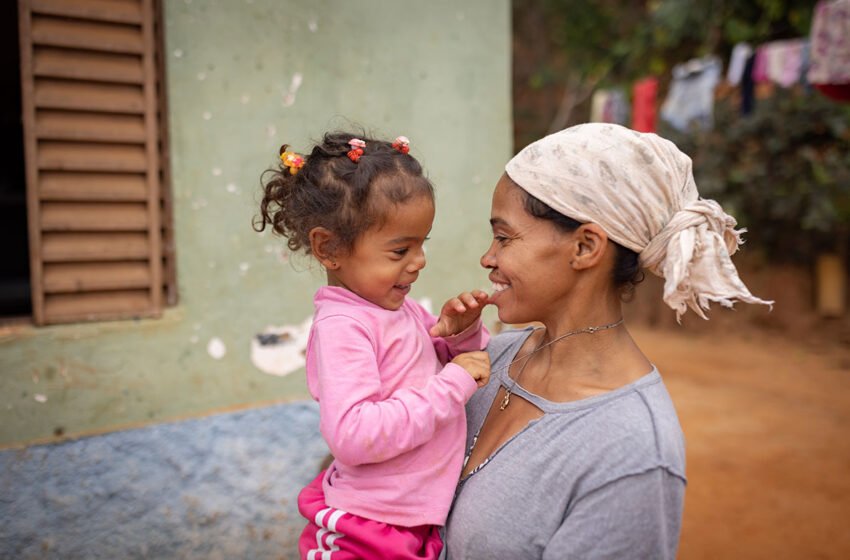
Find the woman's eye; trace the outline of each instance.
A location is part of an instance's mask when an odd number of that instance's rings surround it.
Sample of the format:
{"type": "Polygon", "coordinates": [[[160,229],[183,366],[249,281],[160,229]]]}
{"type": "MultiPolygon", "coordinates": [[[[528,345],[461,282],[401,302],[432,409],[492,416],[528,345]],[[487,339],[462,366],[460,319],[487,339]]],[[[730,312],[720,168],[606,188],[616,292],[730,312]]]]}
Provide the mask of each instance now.
{"type": "Polygon", "coordinates": [[[507,237],[502,235],[494,235],[494,240],[500,244],[504,244],[510,240],[511,239],[507,237]]]}

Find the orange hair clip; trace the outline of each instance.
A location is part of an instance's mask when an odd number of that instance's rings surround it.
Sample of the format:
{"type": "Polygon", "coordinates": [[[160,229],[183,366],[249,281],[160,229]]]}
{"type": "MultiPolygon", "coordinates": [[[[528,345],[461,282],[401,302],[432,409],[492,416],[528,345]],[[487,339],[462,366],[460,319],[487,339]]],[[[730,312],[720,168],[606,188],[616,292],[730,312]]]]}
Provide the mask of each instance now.
{"type": "Polygon", "coordinates": [[[283,165],[289,169],[290,174],[294,175],[298,173],[305,163],[303,156],[290,151],[284,151],[279,155],[283,165]]]}

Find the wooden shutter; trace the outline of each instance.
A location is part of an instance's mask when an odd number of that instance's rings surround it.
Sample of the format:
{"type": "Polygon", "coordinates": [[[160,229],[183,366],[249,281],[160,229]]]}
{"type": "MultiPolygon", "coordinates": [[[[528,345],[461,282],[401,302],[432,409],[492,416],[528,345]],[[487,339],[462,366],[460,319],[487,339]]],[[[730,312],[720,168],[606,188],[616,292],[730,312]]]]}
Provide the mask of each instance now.
{"type": "Polygon", "coordinates": [[[167,120],[168,113],[166,76],[165,71],[165,53],[164,48],[165,42],[162,9],[162,0],[154,0],[154,18],[156,67],[158,112],[157,117],[159,128],[159,141],[161,200],[161,227],[163,282],[163,297],[167,306],[175,306],[178,302],[177,282],[176,273],[176,260],[173,227],[173,215],[170,164],[170,150],[167,120]]]}
{"type": "Polygon", "coordinates": [[[160,313],[163,297],[163,199],[161,149],[164,144],[159,105],[155,11],[154,0],[19,0],[23,113],[34,321],[39,324],[152,316],[160,313]]]}

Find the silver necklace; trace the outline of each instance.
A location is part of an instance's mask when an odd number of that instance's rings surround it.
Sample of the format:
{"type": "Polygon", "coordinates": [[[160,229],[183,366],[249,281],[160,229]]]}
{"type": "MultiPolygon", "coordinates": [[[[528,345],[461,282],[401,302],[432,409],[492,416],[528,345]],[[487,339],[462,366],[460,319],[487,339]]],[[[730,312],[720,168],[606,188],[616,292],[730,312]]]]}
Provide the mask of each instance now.
{"type": "Polygon", "coordinates": [[[521,366],[511,386],[505,390],[505,394],[499,407],[500,411],[506,410],[510,403],[510,398],[519,381],[524,370],[533,355],[544,348],[553,344],[563,339],[580,334],[594,334],[599,331],[615,328],[623,323],[625,319],[621,318],[620,320],[606,325],[587,327],[565,333],[544,344],[540,344],[530,352],[513,360],[507,367],[509,367],[520,360],[525,360],[521,366]]]}

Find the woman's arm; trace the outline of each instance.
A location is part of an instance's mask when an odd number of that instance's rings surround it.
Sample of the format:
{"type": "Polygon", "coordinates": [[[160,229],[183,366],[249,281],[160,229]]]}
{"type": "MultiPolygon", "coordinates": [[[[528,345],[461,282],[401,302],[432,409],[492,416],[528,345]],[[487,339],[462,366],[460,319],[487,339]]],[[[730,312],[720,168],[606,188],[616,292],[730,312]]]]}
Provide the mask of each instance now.
{"type": "Polygon", "coordinates": [[[663,468],[656,468],[643,473],[620,478],[601,487],[581,498],[567,514],[563,523],[545,548],[542,558],[546,560],[560,560],[564,558],[658,560],[675,559],[681,526],[685,481],[663,468]]]}

